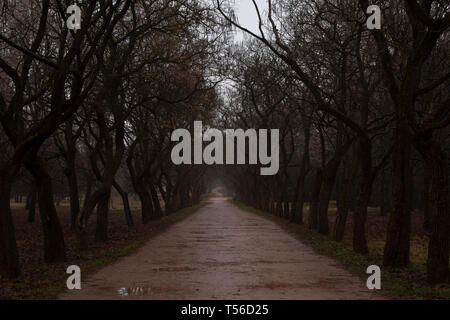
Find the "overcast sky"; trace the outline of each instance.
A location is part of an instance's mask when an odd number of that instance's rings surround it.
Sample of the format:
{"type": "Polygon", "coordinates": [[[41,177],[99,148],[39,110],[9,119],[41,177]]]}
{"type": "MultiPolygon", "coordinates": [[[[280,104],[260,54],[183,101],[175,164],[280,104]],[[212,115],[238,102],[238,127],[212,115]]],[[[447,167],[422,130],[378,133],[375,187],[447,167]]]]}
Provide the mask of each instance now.
{"type": "MultiPolygon", "coordinates": [[[[257,16],[256,11],[252,2],[252,0],[237,0],[235,5],[236,9],[236,14],[241,25],[258,34],[259,34],[258,27],[258,20],[257,16]]],[[[256,4],[257,3],[262,14],[265,9],[267,5],[267,0],[256,0],[256,4]]],[[[243,38],[242,33],[238,32],[236,36],[236,40],[242,40],[243,38]]]]}

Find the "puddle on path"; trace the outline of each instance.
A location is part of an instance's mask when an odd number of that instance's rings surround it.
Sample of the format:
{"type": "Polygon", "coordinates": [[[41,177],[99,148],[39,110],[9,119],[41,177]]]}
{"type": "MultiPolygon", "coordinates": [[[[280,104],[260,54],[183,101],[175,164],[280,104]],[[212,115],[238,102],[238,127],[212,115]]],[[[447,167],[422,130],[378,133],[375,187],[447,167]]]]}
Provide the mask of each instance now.
{"type": "Polygon", "coordinates": [[[152,293],[152,289],[148,287],[131,287],[125,288],[125,287],[117,290],[117,294],[122,297],[139,296],[149,295],[152,293]]]}

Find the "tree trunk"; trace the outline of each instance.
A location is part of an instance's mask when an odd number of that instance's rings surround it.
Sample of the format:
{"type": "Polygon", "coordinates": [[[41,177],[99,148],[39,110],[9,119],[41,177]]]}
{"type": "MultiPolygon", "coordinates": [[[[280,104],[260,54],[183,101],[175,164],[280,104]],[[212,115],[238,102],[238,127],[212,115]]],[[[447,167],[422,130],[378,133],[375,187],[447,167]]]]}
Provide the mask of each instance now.
{"type": "Polygon", "coordinates": [[[296,191],[293,202],[292,207],[293,214],[292,215],[292,222],[299,224],[303,224],[303,213],[304,199],[305,179],[308,173],[309,159],[309,140],[308,138],[306,143],[305,141],[305,146],[302,158],[300,165],[300,171],[296,187],[296,191]]]}
{"type": "Polygon", "coordinates": [[[26,201],[26,208],[28,211],[28,216],[27,220],[29,223],[33,223],[35,220],[35,213],[36,209],[37,195],[36,188],[35,184],[33,184],[30,191],[26,201]]]}
{"type": "Polygon", "coordinates": [[[39,157],[32,159],[27,159],[25,162],[26,167],[32,174],[35,180],[38,192],[39,211],[43,229],[44,241],[44,256],[46,262],[58,262],[65,261],[66,257],[64,236],[54,203],[52,181],[51,183],[51,178],[47,172],[42,161],[39,157]]]}
{"type": "Polygon", "coordinates": [[[314,185],[311,195],[308,224],[310,229],[316,229],[318,225],[318,211],[319,195],[321,187],[322,181],[322,169],[317,167],[314,185]]]}
{"type": "Polygon", "coordinates": [[[130,207],[128,193],[123,193],[125,194],[121,195],[123,203],[124,210],[127,226],[130,228],[134,227],[134,222],[130,207]]]}
{"type": "Polygon", "coordinates": [[[347,220],[348,213],[349,209],[349,192],[351,185],[349,180],[347,176],[347,170],[344,166],[344,171],[342,175],[342,180],[340,184],[340,187],[338,191],[337,208],[337,212],[336,219],[334,224],[333,233],[333,239],[338,242],[342,241],[344,237],[347,220]]]}
{"type": "Polygon", "coordinates": [[[449,208],[449,189],[447,161],[444,153],[439,145],[429,136],[419,142],[419,150],[425,160],[427,174],[429,178],[428,192],[430,220],[430,236],[428,248],[427,274],[428,280],[431,284],[444,283],[448,282],[449,278],[450,221],[449,208]]]}
{"type": "Polygon", "coordinates": [[[383,169],[381,173],[380,186],[380,216],[387,216],[387,213],[390,211],[389,206],[388,188],[388,184],[386,180],[386,169],[383,169]]]}
{"type": "Polygon", "coordinates": [[[17,173],[20,167],[20,165],[11,161],[9,161],[0,168],[0,276],[8,278],[17,278],[20,274],[20,270],[18,252],[10,204],[11,190],[12,180],[17,173]]]}
{"type": "Polygon", "coordinates": [[[424,178],[423,201],[423,203],[422,210],[423,210],[424,220],[423,225],[424,229],[429,230],[430,228],[430,219],[429,200],[430,202],[429,193],[430,183],[429,174],[427,173],[428,169],[426,168],[425,167],[424,178]]]}
{"type": "Polygon", "coordinates": [[[371,192],[372,188],[372,183],[371,178],[364,175],[360,178],[361,182],[360,187],[356,201],[354,213],[354,221],[353,244],[353,248],[355,252],[363,254],[368,254],[368,248],[366,236],[366,228],[367,210],[370,199],[371,192]]]}
{"type": "Polygon", "coordinates": [[[163,215],[162,210],[157,192],[155,187],[153,186],[155,185],[150,185],[150,190],[152,199],[154,206],[153,219],[158,219],[162,217],[163,215]]]}
{"type": "Polygon", "coordinates": [[[386,244],[385,244],[383,264],[386,266],[402,268],[408,266],[410,253],[410,227],[411,223],[410,204],[410,188],[408,183],[411,172],[410,167],[410,142],[406,120],[402,119],[397,122],[397,130],[396,135],[397,139],[392,158],[392,209],[388,220],[386,244]]]}
{"type": "Polygon", "coordinates": [[[290,204],[288,199],[286,197],[283,202],[283,211],[284,217],[285,219],[289,219],[291,215],[290,204]]]}
{"type": "Polygon", "coordinates": [[[143,193],[138,193],[139,196],[141,201],[141,206],[142,224],[146,224],[152,219],[154,210],[151,197],[149,193],[147,192],[141,192],[143,193]]]}
{"type": "MultiPolygon", "coordinates": [[[[108,209],[109,197],[111,189],[110,185],[104,182],[93,194],[89,196],[79,216],[77,223],[77,229],[78,245],[80,250],[84,250],[87,249],[89,244],[88,239],[88,221],[90,216],[94,210],[99,204],[102,200],[107,199],[106,209],[108,209]]],[[[105,215],[105,212],[101,212],[98,207],[96,212],[105,215]]],[[[97,215],[97,229],[99,228],[98,223],[99,223],[99,215],[97,215]]],[[[100,221],[101,220],[104,216],[100,217],[100,221]]],[[[102,209],[105,209],[104,204],[102,209]]],[[[106,215],[107,218],[107,212],[106,215]]]]}
{"type": "Polygon", "coordinates": [[[304,177],[303,180],[300,184],[299,188],[298,189],[298,198],[296,202],[295,207],[293,207],[294,212],[293,216],[294,218],[294,222],[298,224],[303,224],[304,222],[304,201],[305,197],[304,190],[304,177]]]}
{"type": "Polygon", "coordinates": [[[124,191],[116,181],[114,181],[113,185],[120,195],[122,199],[123,205],[126,221],[127,226],[131,229],[134,225],[134,223],[131,211],[129,202],[128,193],[124,191]]]}
{"type": "Polygon", "coordinates": [[[98,242],[106,242],[108,239],[108,222],[109,204],[111,192],[111,188],[103,194],[97,205],[97,218],[95,236],[95,240],[98,242]]]}
{"type": "Polygon", "coordinates": [[[80,211],[79,196],[78,184],[76,172],[75,167],[75,161],[74,157],[68,157],[66,170],[64,171],[68,182],[69,190],[70,204],[71,226],[72,231],[76,229],[76,225],[77,217],[80,211]]]}
{"type": "Polygon", "coordinates": [[[368,248],[366,236],[366,228],[367,210],[369,203],[372,190],[373,178],[371,152],[371,142],[368,140],[364,140],[361,138],[358,148],[359,148],[359,155],[361,170],[361,175],[359,181],[357,198],[355,203],[354,216],[353,246],[354,251],[363,254],[368,254],[368,248]]]}
{"type": "Polygon", "coordinates": [[[273,215],[275,214],[275,205],[276,207],[275,200],[275,191],[272,190],[270,194],[269,212],[270,213],[273,215]]]}
{"type": "Polygon", "coordinates": [[[87,206],[88,201],[91,196],[92,188],[94,183],[94,179],[92,175],[93,174],[87,174],[86,181],[86,188],[83,203],[83,208],[87,206]]]}
{"type": "Polygon", "coordinates": [[[319,195],[318,212],[318,232],[325,235],[329,234],[328,208],[335,182],[337,171],[339,167],[341,156],[338,156],[329,161],[323,173],[322,182],[319,195]]]}
{"type": "Polygon", "coordinates": [[[279,217],[282,217],[283,212],[282,203],[282,196],[281,191],[279,191],[277,196],[277,200],[276,207],[275,215],[279,217]]]}

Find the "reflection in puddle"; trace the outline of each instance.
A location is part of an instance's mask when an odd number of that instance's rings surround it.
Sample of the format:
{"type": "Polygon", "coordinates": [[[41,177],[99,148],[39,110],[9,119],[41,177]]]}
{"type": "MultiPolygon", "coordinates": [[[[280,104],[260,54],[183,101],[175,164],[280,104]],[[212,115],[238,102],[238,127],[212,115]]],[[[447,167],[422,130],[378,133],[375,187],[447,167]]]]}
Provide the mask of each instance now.
{"type": "Polygon", "coordinates": [[[141,284],[134,284],[130,287],[124,287],[117,290],[117,294],[120,296],[124,297],[131,296],[138,296],[149,295],[152,291],[150,287],[147,286],[147,284],[141,284]]]}

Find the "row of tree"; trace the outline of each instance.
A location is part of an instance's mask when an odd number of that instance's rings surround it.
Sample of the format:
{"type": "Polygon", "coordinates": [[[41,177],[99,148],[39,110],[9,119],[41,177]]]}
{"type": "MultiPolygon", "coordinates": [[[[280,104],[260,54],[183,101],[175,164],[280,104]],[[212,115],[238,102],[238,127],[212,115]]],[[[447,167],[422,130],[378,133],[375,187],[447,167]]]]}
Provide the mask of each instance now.
{"type": "Polygon", "coordinates": [[[46,263],[62,261],[67,257],[64,236],[54,201],[69,197],[72,228],[78,235],[80,249],[86,248],[91,240],[87,231],[90,217],[96,208],[95,241],[106,241],[108,234],[108,214],[112,188],[122,197],[126,222],[131,228],[134,223],[127,194],[134,193],[140,199],[143,224],[198,202],[205,187],[203,180],[205,167],[188,168],[184,166],[174,166],[170,160],[171,132],[176,128],[189,126],[196,119],[210,119],[213,115],[218,97],[214,88],[219,79],[210,73],[216,67],[215,58],[220,55],[227,29],[216,22],[211,8],[197,0],[144,0],[91,0],[80,4],[82,15],[81,30],[69,30],[64,23],[68,17],[66,9],[70,1],[31,1],[3,0],[0,9],[0,113],[2,150],[0,172],[0,276],[16,277],[21,273],[10,201],[12,195],[27,195],[28,221],[33,221],[37,204],[44,237],[44,254],[46,263]]]}
{"type": "Polygon", "coordinates": [[[442,1],[391,0],[380,3],[382,14],[382,30],[368,30],[366,26],[368,0],[351,1],[335,0],[310,1],[268,0],[264,8],[253,2],[259,21],[259,31],[252,31],[239,24],[227,3],[217,0],[216,4],[223,18],[247,35],[247,42],[233,50],[234,67],[229,72],[233,85],[227,92],[233,108],[225,110],[222,117],[225,127],[258,128],[280,128],[280,172],[274,178],[262,177],[253,165],[225,169],[228,184],[236,191],[237,200],[300,223],[307,222],[310,227],[339,241],[343,240],[349,209],[353,214],[353,248],[357,253],[367,254],[367,211],[371,201],[389,213],[384,258],[384,266],[406,268],[410,260],[411,213],[413,208],[421,208],[425,214],[425,225],[429,230],[427,274],[431,284],[449,281],[449,251],[450,229],[448,170],[449,163],[450,85],[450,6],[442,1]],[[337,199],[337,216],[334,226],[330,228],[328,207],[331,199],[337,199]],[[308,221],[303,221],[304,201],[310,202],[308,221]]]}

